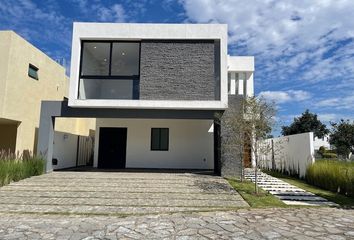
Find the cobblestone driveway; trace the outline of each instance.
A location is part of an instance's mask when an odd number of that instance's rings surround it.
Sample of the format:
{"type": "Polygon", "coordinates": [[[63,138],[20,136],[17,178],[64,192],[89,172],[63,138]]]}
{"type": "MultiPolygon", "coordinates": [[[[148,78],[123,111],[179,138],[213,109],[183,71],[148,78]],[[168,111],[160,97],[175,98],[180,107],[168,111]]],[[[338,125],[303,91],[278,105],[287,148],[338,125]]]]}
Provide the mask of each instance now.
{"type": "Polygon", "coordinates": [[[300,240],[315,239],[332,239],[336,240],[347,239],[354,239],[354,210],[344,210],[332,208],[303,208],[297,209],[271,209],[267,210],[259,209],[216,212],[192,213],[182,213],[140,216],[132,216],[123,218],[104,216],[92,216],[88,217],[78,216],[19,214],[0,214],[0,239],[69,239],[73,240],[78,239],[296,239],[300,240]]]}
{"type": "Polygon", "coordinates": [[[0,212],[5,213],[61,213],[115,215],[144,214],[151,213],[166,213],[186,211],[205,211],[240,208],[249,206],[237,192],[233,190],[226,180],[216,176],[182,173],[144,173],[122,172],[54,172],[49,174],[29,178],[0,188],[0,212]]]}

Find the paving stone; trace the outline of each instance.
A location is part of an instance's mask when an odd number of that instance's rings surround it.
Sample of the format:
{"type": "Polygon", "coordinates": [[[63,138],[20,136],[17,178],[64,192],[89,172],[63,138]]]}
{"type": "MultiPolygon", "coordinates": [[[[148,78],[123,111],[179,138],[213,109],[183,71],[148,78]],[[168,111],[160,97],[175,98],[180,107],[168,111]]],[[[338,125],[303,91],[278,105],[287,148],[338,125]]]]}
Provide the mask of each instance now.
{"type": "Polygon", "coordinates": [[[226,180],[218,176],[184,173],[137,173],[115,172],[54,172],[49,174],[28,178],[0,188],[0,212],[54,213],[91,214],[138,214],[178,212],[189,211],[204,211],[239,208],[249,206],[244,200],[229,184],[226,180]]]}
{"type": "MultiPolygon", "coordinates": [[[[31,196],[31,186],[26,192],[28,199],[16,200],[30,203],[21,205],[13,204],[0,204],[0,239],[134,239],[302,239],[354,239],[354,210],[323,207],[317,208],[288,208],[266,209],[245,209],[221,211],[217,209],[208,208],[207,212],[200,212],[204,208],[166,207],[137,208],[124,206],[120,207],[102,205],[106,200],[100,202],[100,198],[96,199],[97,204],[92,206],[86,205],[67,205],[67,199],[53,199],[59,204],[55,206],[47,205],[35,205],[32,201],[40,201],[40,195],[31,196]],[[124,217],[108,215],[111,213],[124,213],[129,211],[131,215],[124,217]],[[47,209],[56,210],[55,214],[43,214],[47,209]],[[76,215],[81,211],[88,215],[76,215]],[[23,210],[31,213],[23,214],[23,210]],[[15,210],[18,213],[10,213],[15,210]],[[188,212],[177,212],[184,210],[188,212]]],[[[52,176],[59,177],[69,176],[73,179],[76,175],[71,173],[62,175],[54,173],[34,178],[44,181],[52,176]]],[[[206,201],[212,201],[219,195],[202,188],[209,193],[201,193],[206,201]]],[[[104,181],[104,177],[96,173],[92,175],[84,173],[81,180],[97,178],[104,181]]],[[[216,177],[204,177],[200,178],[189,175],[190,182],[203,179],[207,182],[212,181],[216,177]]],[[[175,175],[162,175],[162,178],[170,179],[187,178],[182,174],[181,176],[175,175]]],[[[157,175],[139,176],[147,180],[157,178],[157,175]]],[[[118,179],[117,175],[110,173],[109,176],[118,179]]],[[[121,178],[128,178],[130,174],[123,174],[121,178]]],[[[225,193],[228,185],[220,190],[225,193]]],[[[217,182],[221,183],[225,180],[217,178],[217,182]]],[[[193,187],[198,188],[201,186],[199,182],[193,187]]],[[[4,199],[8,200],[16,195],[12,195],[4,199]]],[[[56,198],[60,196],[47,192],[56,198]]],[[[85,202],[82,197],[78,197],[79,200],[85,202]]],[[[220,204],[224,203],[224,199],[220,199],[220,204]]],[[[72,197],[78,196],[74,191],[72,197]]],[[[93,201],[89,196],[87,201],[93,201]]],[[[189,198],[184,201],[194,201],[189,198]]],[[[131,177],[140,175],[132,174],[131,177]]],[[[1,187],[0,193],[4,193],[1,187]]],[[[116,196],[112,193],[112,199],[116,196]]],[[[167,202],[166,198],[160,198],[167,202]]],[[[184,198],[178,198],[179,202],[184,198]]]]}

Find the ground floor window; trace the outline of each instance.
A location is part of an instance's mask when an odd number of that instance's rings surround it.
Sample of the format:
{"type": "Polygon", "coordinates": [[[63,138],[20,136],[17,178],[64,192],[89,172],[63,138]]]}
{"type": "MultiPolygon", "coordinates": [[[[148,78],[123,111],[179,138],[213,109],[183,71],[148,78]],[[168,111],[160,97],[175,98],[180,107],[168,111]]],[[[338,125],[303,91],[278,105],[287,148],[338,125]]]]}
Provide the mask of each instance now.
{"type": "Polygon", "coordinates": [[[152,128],[151,131],[151,150],[154,151],[168,151],[169,139],[169,129],[167,128],[152,128]]]}

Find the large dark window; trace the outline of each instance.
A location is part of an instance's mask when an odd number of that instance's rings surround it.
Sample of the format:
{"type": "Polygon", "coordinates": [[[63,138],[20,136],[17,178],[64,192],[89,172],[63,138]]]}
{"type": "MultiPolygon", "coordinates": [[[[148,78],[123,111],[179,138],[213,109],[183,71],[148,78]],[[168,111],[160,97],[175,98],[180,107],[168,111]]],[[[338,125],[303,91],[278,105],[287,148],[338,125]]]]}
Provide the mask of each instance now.
{"type": "Polygon", "coordinates": [[[139,99],[139,86],[140,52],[140,42],[105,41],[82,41],[82,49],[80,71],[79,99],[139,99]]]}
{"type": "Polygon", "coordinates": [[[151,150],[162,151],[168,151],[169,141],[169,129],[167,128],[152,128],[151,131],[151,150]]]}

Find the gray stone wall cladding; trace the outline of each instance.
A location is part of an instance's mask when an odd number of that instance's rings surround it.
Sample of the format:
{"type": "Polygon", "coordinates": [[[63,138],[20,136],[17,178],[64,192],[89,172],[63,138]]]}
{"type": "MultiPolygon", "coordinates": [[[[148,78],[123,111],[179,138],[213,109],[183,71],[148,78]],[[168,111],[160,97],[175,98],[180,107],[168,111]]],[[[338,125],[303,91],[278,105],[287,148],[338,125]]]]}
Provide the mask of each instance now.
{"type": "Polygon", "coordinates": [[[215,92],[216,84],[214,70],[214,55],[215,48],[214,41],[172,41],[146,40],[141,42],[140,84],[140,99],[145,100],[216,100],[215,92]]]}
{"type": "MultiPolygon", "coordinates": [[[[225,148],[225,144],[229,135],[235,134],[239,134],[233,129],[229,126],[225,126],[225,125],[221,119],[220,133],[221,141],[221,150],[220,148],[221,154],[220,164],[221,170],[221,176],[226,177],[234,177],[238,178],[241,176],[242,162],[242,158],[240,154],[241,149],[235,149],[225,148]]],[[[230,117],[231,111],[239,111],[241,115],[241,106],[243,97],[236,95],[229,95],[228,102],[228,109],[224,111],[224,112],[221,118],[225,118],[230,117]]]]}

